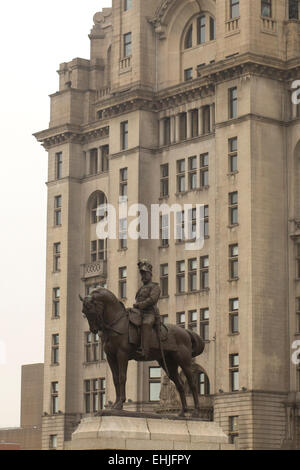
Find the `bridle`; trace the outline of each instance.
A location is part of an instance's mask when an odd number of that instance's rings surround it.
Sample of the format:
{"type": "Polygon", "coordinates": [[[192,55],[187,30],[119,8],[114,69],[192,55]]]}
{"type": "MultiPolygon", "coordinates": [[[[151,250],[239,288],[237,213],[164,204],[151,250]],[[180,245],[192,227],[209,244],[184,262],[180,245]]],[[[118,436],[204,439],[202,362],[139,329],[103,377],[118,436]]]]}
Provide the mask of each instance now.
{"type": "Polygon", "coordinates": [[[121,319],[126,317],[127,315],[126,311],[121,313],[116,319],[114,319],[112,323],[108,324],[104,319],[104,305],[100,312],[96,310],[97,317],[99,320],[101,327],[98,329],[101,329],[104,333],[108,331],[111,331],[119,335],[123,335],[125,333],[120,333],[120,332],[113,328],[121,319]]]}

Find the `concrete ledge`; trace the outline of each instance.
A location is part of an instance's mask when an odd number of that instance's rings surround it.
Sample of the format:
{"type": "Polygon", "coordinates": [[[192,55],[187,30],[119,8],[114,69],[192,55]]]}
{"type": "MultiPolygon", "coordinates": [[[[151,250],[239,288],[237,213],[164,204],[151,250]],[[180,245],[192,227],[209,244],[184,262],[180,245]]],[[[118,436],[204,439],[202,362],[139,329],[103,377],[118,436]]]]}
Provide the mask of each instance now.
{"type": "Polygon", "coordinates": [[[140,417],[117,416],[100,416],[84,418],[80,423],[78,427],[72,435],[72,441],[66,442],[64,448],[67,450],[93,450],[97,449],[102,450],[106,449],[111,450],[234,450],[235,446],[228,443],[228,438],[216,423],[196,420],[178,420],[170,418],[158,419],[154,419],[141,415],[140,417]]]}

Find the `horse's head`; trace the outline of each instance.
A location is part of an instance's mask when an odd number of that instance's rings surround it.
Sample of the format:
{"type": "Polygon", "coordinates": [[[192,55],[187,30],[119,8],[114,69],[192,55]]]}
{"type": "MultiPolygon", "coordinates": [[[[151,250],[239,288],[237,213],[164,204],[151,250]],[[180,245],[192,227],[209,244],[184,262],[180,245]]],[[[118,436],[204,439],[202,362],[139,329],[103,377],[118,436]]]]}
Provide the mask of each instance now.
{"type": "Polygon", "coordinates": [[[100,295],[95,291],[90,295],[87,296],[83,299],[80,295],[79,297],[83,304],[82,312],[86,317],[88,321],[91,333],[97,334],[100,329],[101,331],[102,325],[102,317],[104,308],[104,304],[102,300],[100,295]]]}

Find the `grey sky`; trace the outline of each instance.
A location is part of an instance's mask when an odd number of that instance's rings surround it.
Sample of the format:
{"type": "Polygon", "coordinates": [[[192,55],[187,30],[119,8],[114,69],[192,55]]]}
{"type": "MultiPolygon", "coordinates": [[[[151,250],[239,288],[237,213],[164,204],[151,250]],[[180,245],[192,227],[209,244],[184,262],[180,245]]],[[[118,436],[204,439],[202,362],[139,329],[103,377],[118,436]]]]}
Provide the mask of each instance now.
{"type": "Polygon", "coordinates": [[[20,412],[20,389],[21,365],[44,361],[45,246],[46,242],[46,204],[47,154],[31,134],[48,127],[50,107],[49,94],[58,90],[58,76],[56,72],[60,63],[78,57],[89,58],[89,42],[88,35],[93,24],[93,15],[102,8],[111,6],[111,0],[90,0],[83,2],[68,0],[17,0],[3,3],[0,28],[1,52],[1,142],[0,227],[0,297],[0,427],[19,426],[20,412]]]}

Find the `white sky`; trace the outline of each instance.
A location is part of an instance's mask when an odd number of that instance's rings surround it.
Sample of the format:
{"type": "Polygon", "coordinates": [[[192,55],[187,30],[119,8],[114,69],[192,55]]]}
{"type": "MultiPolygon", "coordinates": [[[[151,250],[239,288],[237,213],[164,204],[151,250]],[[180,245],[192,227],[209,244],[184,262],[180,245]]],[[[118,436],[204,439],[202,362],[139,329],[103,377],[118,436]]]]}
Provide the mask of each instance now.
{"type": "Polygon", "coordinates": [[[58,76],[56,72],[60,63],[71,60],[76,57],[89,58],[89,41],[88,36],[93,24],[93,15],[102,8],[111,6],[111,0],[89,0],[85,2],[70,0],[13,0],[2,2],[0,26],[1,60],[0,84],[1,96],[0,114],[2,139],[1,143],[0,224],[0,382],[0,428],[20,426],[20,391],[21,365],[44,361],[44,324],[45,282],[46,208],[47,153],[33,137],[32,133],[48,128],[50,112],[50,102],[48,95],[58,90],[58,76]]]}

